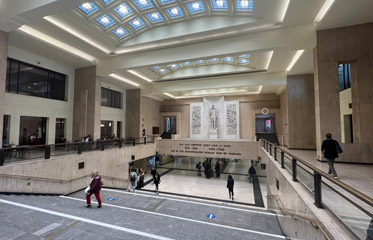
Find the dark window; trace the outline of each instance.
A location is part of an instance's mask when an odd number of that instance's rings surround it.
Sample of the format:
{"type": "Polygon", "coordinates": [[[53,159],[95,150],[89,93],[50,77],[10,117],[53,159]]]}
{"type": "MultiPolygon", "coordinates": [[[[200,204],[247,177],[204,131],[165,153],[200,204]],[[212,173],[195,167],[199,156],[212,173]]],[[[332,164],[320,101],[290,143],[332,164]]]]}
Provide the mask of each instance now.
{"type": "Polygon", "coordinates": [[[56,121],[56,126],[55,139],[55,143],[64,143],[65,141],[65,119],[61,118],[57,118],[56,121]]]}
{"type": "Polygon", "coordinates": [[[122,109],[122,93],[109,89],[105,88],[101,88],[101,106],[116,108],[122,109]]]}
{"type": "Polygon", "coordinates": [[[52,99],[59,100],[65,100],[66,79],[66,75],[65,75],[48,70],[12,59],[8,58],[6,90],[8,92],[39,97],[52,99]]]}
{"type": "Polygon", "coordinates": [[[351,77],[350,64],[340,64],[338,68],[339,82],[339,90],[342,91],[346,89],[351,88],[351,77]]]}

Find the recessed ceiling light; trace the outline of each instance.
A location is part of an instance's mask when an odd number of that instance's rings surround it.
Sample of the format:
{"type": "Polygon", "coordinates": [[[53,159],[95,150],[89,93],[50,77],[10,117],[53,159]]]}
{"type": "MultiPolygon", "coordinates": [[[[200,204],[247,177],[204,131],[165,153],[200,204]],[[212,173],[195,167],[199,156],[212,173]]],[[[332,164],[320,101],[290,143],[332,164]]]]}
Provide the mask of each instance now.
{"type": "Polygon", "coordinates": [[[305,50],[298,50],[294,56],[288,67],[287,66],[286,72],[289,72],[293,67],[296,63],[305,50]]]}
{"type": "Polygon", "coordinates": [[[176,97],[170,94],[165,92],[166,93],[162,93],[165,95],[172,98],[174,98],[176,97]]]}
{"type": "Polygon", "coordinates": [[[108,75],[111,77],[125,82],[134,86],[139,87],[140,87],[140,85],[134,82],[124,78],[118,75],[111,73],[113,74],[108,75]]]}
{"type": "Polygon", "coordinates": [[[137,20],[133,21],[133,24],[136,26],[140,26],[141,25],[139,21],[136,19],[137,20]]]}
{"type": "Polygon", "coordinates": [[[246,8],[248,7],[249,3],[249,1],[247,0],[241,0],[240,5],[241,7],[246,8]]]}
{"type": "Polygon", "coordinates": [[[222,0],[217,0],[216,3],[218,6],[219,7],[223,7],[224,3],[224,1],[222,0]]]}
{"type": "Polygon", "coordinates": [[[172,10],[171,8],[171,12],[175,15],[178,15],[179,13],[177,8],[173,8],[172,10]]]}
{"type": "Polygon", "coordinates": [[[102,17],[100,21],[105,24],[108,24],[110,21],[107,17],[103,17],[103,19],[102,17]]]}
{"type": "Polygon", "coordinates": [[[198,2],[196,2],[192,4],[193,9],[195,10],[199,10],[200,8],[200,6],[198,2]]]}
{"type": "Polygon", "coordinates": [[[120,35],[123,35],[124,33],[124,31],[123,30],[119,28],[119,30],[118,28],[116,32],[120,35]]]}
{"type": "Polygon", "coordinates": [[[127,70],[127,71],[136,76],[145,80],[149,82],[154,82],[152,80],[143,75],[138,73],[138,72],[131,70],[127,70]]]}
{"type": "Polygon", "coordinates": [[[92,7],[90,3],[84,3],[83,5],[82,3],[82,7],[87,10],[90,10],[92,7]]]}
{"type": "Polygon", "coordinates": [[[314,20],[315,25],[316,24],[320,22],[321,22],[321,21],[329,10],[330,8],[333,4],[335,0],[326,0],[325,2],[318,13],[314,20]]]}

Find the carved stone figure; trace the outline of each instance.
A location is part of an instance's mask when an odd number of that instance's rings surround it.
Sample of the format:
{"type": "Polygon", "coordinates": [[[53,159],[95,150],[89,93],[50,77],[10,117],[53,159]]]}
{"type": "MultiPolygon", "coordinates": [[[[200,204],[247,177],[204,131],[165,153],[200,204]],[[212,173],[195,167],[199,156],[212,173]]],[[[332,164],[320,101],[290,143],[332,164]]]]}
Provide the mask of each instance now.
{"type": "Polygon", "coordinates": [[[217,129],[217,119],[216,108],[215,110],[214,105],[212,105],[212,107],[210,111],[210,129],[217,129]]]}

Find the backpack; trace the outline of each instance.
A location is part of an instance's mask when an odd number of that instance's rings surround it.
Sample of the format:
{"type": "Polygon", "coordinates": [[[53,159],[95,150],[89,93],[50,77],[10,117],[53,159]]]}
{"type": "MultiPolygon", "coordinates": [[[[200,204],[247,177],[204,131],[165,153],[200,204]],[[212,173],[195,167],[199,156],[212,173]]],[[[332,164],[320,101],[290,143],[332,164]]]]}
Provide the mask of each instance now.
{"type": "Polygon", "coordinates": [[[136,176],[133,174],[131,174],[130,181],[132,182],[136,181],[136,176]]]}

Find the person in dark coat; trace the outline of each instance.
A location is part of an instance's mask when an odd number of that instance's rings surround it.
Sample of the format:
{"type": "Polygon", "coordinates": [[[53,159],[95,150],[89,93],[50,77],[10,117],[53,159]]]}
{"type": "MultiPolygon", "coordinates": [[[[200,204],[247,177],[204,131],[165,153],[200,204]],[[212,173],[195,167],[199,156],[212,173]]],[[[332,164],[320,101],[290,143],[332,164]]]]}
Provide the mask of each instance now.
{"type": "Polygon", "coordinates": [[[321,149],[325,159],[327,160],[329,167],[328,175],[329,174],[333,174],[331,175],[335,178],[338,178],[337,175],[334,165],[335,158],[338,158],[338,154],[337,149],[340,149],[341,153],[342,152],[341,148],[339,144],[336,140],[332,139],[332,135],[331,133],[327,133],[326,136],[327,139],[323,141],[321,149]]]}
{"type": "Polygon", "coordinates": [[[220,166],[219,161],[217,161],[215,166],[216,176],[218,179],[220,176],[220,166]]]}
{"type": "Polygon", "coordinates": [[[154,183],[154,182],[156,171],[154,167],[152,167],[150,174],[152,175],[153,181],[153,185],[154,183]]]}
{"type": "Polygon", "coordinates": [[[141,189],[144,185],[144,170],[141,168],[140,167],[139,174],[138,189],[141,189]]]}
{"type": "Polygon", "coordinates": [[[229,191],[229,198],[233,200],[234,200],[234,194],[233,190],[234,184],[234,180],[232,176],[230,174],[228,177],[227,183],[227,187],[229,191]]]}
{"type": "Polygon", "coordinates": [[[198,172],[198,176],[201,176],[201,162],[197,163],[197,167],[196,165],[198,172]]]}
{"type": "Polygon", "coordinates": [[[205,171],[205,175],[208,180],[210,177],[210,172],[211,166],[209,162],[206,162],[205,171]]]}
{"type": "Polygon", "coordinates": [[[252,164],[248,172],[249,176],[248,177],[250,183],[254,182],[253,181],[253,178],[256,173],[256,171],[253,165],[252,164]]]}
{"type": "Polygon", "coordinates": [[[100,196],[100,192],[102,185],[101,176],[99,175],[97,170],[94,170],[91,176],[91,180],[90,184],[89,189],[86,190],[86,199],[87,203],[86,208],[91,208],[91,200],[90,198],[92,194],[94,194],[98,202],[98,208],[102,208],[102,204],[100,196]]]}
{"type": "Polygon", "coordinates": [[[159,185],[161,181],[159,173],[156,171],[154,177],[154,181],[156,193],[156,195],[159,195],[158,190],[158,185],[159,185]]]}

